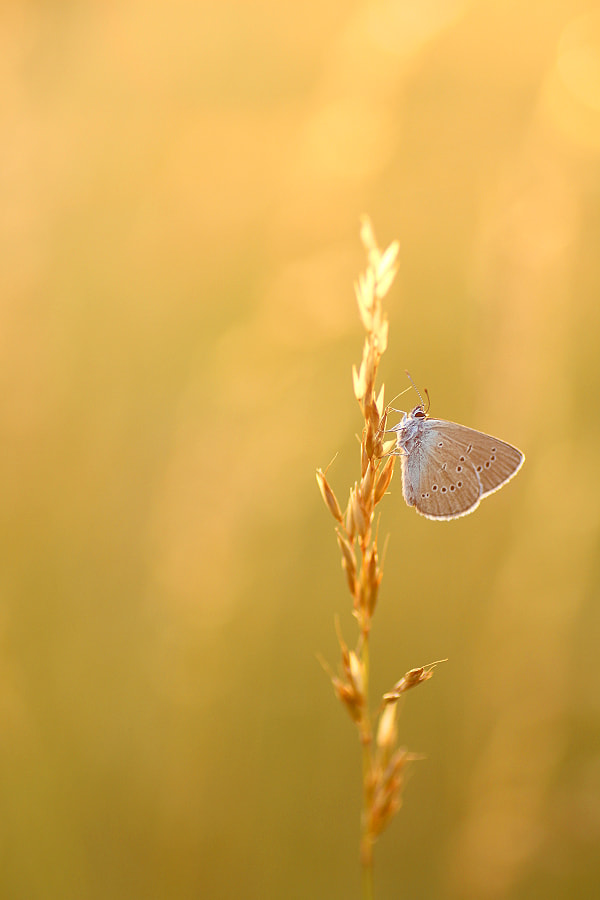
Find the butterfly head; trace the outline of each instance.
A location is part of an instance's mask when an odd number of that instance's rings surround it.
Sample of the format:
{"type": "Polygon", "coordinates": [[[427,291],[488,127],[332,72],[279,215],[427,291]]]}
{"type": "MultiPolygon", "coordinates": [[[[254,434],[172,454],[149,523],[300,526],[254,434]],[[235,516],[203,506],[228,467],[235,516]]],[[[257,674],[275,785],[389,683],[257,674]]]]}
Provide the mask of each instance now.
{"type": "Polygon", "coordinates": [[[426,419],[427,415],[422,405],[417,405],[419,406],[414,407],[410,414],[410,418],[417,419],[426,419]]]}

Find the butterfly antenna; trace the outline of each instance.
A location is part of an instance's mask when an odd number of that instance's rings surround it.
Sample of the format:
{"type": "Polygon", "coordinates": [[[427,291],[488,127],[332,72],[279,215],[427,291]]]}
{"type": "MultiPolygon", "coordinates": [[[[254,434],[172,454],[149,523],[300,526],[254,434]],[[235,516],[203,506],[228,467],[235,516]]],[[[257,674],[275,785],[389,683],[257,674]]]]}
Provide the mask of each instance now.
{"type": "MultiPolygon", "coordinates": [[[[405,370],[405,372],[417,394],[418,395],[421,402],[421,405],[424,409],[425,405],[421,394],[408,370],[405,370]]],[[[426,393],[427,395],[427,390],[426,393]]]]}
{"type": "Polygon", "coordinates": [[[430,406],[430,397],[427,388],[424,388],[424,392],[427,399],[427,405],[426,414],[428,414],[430,406]]]}

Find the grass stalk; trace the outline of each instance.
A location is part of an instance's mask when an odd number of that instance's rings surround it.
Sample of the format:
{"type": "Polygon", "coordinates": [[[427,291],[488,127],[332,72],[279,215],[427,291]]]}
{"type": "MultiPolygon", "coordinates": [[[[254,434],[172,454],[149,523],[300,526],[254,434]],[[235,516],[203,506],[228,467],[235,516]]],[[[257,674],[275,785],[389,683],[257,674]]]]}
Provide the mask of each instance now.
{"type": "Polygon", "coordinates": [[[367,253],[367,266],[355,288],[360,316],[365,330],[365,340],[361,365],[353,368],[353,387],[364,422],[360,447],[360,476],[350,489],[346,509],[342,510],[325,472],[317,469],[317,481],[327,508],[336,522],[336,534],[347,585],[353,604],[353,614],[359,626],[355,648],[350,650],[337,627],[341,655],[340,674],[331,675],[334,691],[356,725],[362,747],[363,807],[361,817],[360,857],[364,900],[374,900],[373,863],[375,842],[401,807],[405,770],[412,755],[398,745],[397,724],[398,699],[405,691],[431,677],[433,665],[410,670],[385,694],[374,712],[369,701],[370,660],[369,655],[369,640],[373,615],[376,608],[383,571],[373,526],[376,507],[382,502],[393,476],[396,457],[388,455],[396,442],[384,442],[388,409],[384,405],[384,387],[377,391],[376,384],[379,363],[388,343],[388,324],[382,303],[395,278],[398,244],[394,241],[383,253],[379,250],[370,221],[364,218],[360,236],[367,253]]]}

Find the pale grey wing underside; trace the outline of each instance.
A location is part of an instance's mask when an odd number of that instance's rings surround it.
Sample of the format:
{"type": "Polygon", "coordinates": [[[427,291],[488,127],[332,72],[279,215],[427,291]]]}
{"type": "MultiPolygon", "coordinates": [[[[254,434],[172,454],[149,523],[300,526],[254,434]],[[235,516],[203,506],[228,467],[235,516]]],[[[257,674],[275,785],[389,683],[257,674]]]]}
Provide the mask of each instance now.
{"type": "Polygon", "coordinates": [[[449,458],[445,440],[443,449],[431,445],[428,434],[419,446],[408,455],[402,457],[403,494],[407,504],[414,506],[420,514],[433,519],[450,519],[464,515],[474,510],[479,503],[482,491],[480,481],[473,466],[467,462],[461,465],[459,461],[460,453],[453,453],[449,458]]]}
{"type": "Polygon", "coordinates": [[[520,451],[508,444],[483,433],[445,420],[426,419],[420,441],[409,454],[402,457],[403,494],[407,504],[415,506],[419,513],[432,519],[453,519],[474,511],[483,497],[499,488],[517,473],[524,459],[520,451]]]}
{"type": "Polygon", "coordinates": [[[461,448],[466,458],[472,462],[481,482],[483,497],[500,488],[516,474],[524,462],[524,455],[515,447],[501,440],[482,432],[444,420],[430,420],[435,423],[435,430],[441,435],[440,439],[450,446],[454,444],[461,448]]]}

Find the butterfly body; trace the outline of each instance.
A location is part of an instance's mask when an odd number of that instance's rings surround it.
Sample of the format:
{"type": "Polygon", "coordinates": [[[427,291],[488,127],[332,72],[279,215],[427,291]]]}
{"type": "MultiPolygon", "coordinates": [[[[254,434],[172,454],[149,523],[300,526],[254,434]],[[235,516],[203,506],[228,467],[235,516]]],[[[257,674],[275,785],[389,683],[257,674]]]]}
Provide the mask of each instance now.
{"type": "Polygon", "coordinates": [[[404,413],[401,422],[390,430],[397,434],[396,446],[392,452],[401,457],[403,493],[407,505],[414,506],[420,514],[432,519],[445,520],[456,518],[474,511],[482,498],[497,490],[515,475],[524,461],[524,455],[515,447],[489,435],[449,421],[428,417],[420,404],[409,413],[404,413]]]}

